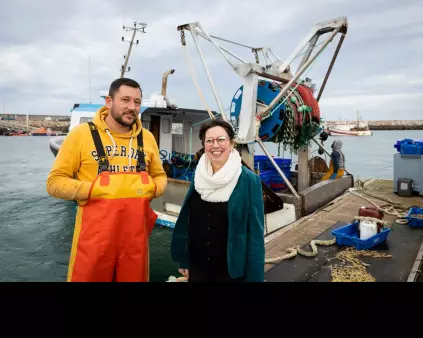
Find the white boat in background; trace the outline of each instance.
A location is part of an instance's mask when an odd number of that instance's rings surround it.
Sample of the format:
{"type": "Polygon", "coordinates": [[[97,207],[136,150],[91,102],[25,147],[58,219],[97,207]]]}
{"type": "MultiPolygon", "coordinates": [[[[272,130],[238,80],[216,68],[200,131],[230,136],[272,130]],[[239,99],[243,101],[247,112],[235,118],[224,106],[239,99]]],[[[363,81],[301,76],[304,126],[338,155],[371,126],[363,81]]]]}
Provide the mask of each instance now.
{"type": "Polygon", "coordinates": [[[358,111],[357,110],[357,123],[353,124],[346,122],[339,121],[328,125],[328,130],[331,136],[372,136],[373,134],[369,127],[367,122],[362,122],[358,111]]]}
{"type": "MultiPolygon", "coordinates": [[[[91,121],[94,117],[97,110],[103,106],[103,104],[92,104],[84,103],[82,104],[76,103],[70,111],[71,113],[71,118],[70,122],[69,131],[78,125],[82,123],[91,121]]],[[[49,146],[52,153],[56,157],[62,143],[66,136],[65,134],[60,136],[54,137],[49,140],[49,146]]],[[[105,100],[105,94],[101,93],[101,97],[105,100]]]]}

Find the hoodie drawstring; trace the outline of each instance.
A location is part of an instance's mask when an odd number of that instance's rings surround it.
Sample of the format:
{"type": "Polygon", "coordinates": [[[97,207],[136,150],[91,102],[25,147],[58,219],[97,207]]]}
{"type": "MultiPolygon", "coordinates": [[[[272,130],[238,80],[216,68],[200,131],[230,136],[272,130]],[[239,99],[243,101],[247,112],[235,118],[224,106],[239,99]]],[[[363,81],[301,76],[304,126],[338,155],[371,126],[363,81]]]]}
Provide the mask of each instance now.
{"type": "Polygon", "coordinates": [[[113,149],[111,158],[112,160],[115,154],[116,148],[116,144],[113,138],[108,129],[105,129],[105,130],[111,141],[113,146],[113,149]]]}
{"type": "MultiPolygon", "coordinates": [[[[111,141],[113,146],[113,149],[112,154],[110,158],[112,160],[115,155],[116,147],[117,147],[114,139],[108,129],[105,129],[105,130],[111,141]]],[[[133,137],[130,138],[129,149],[127,153],[128,161],[128,170],[131,171],[131,153],[133,137]]]]}
{"type": "MultiPolygon", "coordinates": [[[[130,151],[128,151],[128,170],[133,171],[129,168],[131,168],[131,162],[130,151]]],[[[133,137],[130,138],[129,146],[129,150],[133,149],[132,148],[132,145],[133,137]]]]}

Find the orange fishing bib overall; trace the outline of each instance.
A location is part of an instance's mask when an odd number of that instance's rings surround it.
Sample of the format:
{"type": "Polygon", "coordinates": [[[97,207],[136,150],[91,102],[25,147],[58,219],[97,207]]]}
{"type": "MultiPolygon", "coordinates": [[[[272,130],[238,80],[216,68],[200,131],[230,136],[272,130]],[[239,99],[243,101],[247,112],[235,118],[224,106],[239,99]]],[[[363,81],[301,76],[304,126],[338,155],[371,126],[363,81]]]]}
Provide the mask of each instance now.
{"type": "Polygon", "coordinates": [[[152,178],[145,170],[145,156],[143,151],[142,130],[138,136],[138,159],[136,172],[113,173],[108,171],[109,164],[96,126],[90,122],[90,128],[99,157],[99,173],[92,184],[87,203],[78,206],[68,274],[68,281],[75,282],[149,282],[149,237],[158,215],[150,208],[150,202],[156,191],[156,187],[152,178]]]}

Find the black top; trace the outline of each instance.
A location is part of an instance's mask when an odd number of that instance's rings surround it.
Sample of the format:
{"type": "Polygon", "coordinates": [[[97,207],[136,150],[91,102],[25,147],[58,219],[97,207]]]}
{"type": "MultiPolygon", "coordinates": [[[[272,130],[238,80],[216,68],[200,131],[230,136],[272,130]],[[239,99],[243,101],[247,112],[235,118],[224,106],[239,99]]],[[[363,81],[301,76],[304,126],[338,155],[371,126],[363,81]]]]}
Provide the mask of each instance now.
{"type": "Polygon", "coordinates": [[[190,205],[189,228],[190,245],[189,252],[189,263],[190,275],[198,273],[205,277],[210,276],[228,276],[227,253],[228,231],[229,224],[228,217],[228,202],[207,202],[202,200],[200,194],[194,189],[191,198],[190,205]]]}

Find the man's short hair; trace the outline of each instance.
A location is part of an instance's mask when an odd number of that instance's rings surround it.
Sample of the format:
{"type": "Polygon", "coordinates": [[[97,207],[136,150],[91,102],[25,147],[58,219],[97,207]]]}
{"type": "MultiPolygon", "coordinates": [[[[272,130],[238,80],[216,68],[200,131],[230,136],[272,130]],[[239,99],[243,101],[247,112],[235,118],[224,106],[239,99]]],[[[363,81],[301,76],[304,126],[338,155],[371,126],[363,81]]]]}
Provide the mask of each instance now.
{"type": "Polygon", "coordinates": [[[118,92],[120,87],[123,85],[131,87],[140,89],[142,96],[142,90],[139,84],[139,83],[132,79],[126,78],[121,78],[114,80],[111,84],[109,89],[109,93],[108,95],[113,98],[116,93],[117,92],[118,92]]]}

